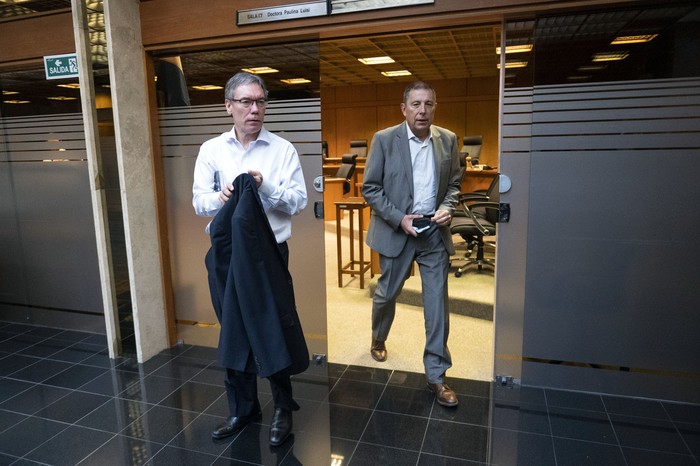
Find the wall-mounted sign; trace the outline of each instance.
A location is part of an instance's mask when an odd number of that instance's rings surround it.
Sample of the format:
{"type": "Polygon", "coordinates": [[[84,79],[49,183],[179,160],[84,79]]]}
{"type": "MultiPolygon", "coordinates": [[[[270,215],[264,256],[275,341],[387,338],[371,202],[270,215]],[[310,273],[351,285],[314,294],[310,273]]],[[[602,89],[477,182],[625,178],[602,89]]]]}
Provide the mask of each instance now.
{"type": "Polygon", "coordinates": [[[79,76],[77,57],[76,53],[64,54],[60,55],[44,56],[45,74],[47,80],[54,79],[74,78],[79,76]]]}
{"type": "Polygon", "coordinates": [[[331,6],[331,14],[355,12],[376,9],[410,6],[424,4],[434,4],[434,0],[330,0],[331,6]]]}
{"type": "Polygon", "coordinates": [[[328,4],[326,0],[320,1],[288,5],[279,7],[272,7],[244,10],[237,11],[237,26],[252,24],[284,20],[305,18],[328,15],[328,4]]]}

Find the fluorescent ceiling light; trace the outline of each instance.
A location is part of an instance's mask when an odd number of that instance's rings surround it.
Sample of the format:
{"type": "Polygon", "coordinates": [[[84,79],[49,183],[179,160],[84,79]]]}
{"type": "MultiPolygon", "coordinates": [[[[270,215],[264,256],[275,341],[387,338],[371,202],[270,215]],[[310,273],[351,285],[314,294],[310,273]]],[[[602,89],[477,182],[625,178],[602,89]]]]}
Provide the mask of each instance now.
{"type": "Polygon", "coordinates": [[[598,71],[606,68],[606,65],[588,65],[586,66],[581,66],[577,68],[577,71],[598,71]]]}
{"type": "Polygon", "coordinates": [[[658,36],[658,34],[648,34],[644,35],[640,35],[620,36],[616,37],[611,43],[611,45],[629,44],[638,43],[644,43],[649,42],[658,36]]]}
{"type": "MultiPolygon", "coordinates": [[[[529,62],[525,61],[506,61],[505,66],[506,69],[513,68],[522,68],[527,66],[529,62]]],[[[498,63],[496,68],[500,69],[501,65],[498,63]]]]}
{"type": "Polygon", "coordinates": [[[586,80],[591,78],[591,76],[589,75],[587,76],[569,76],[565,79],[574,81],[575,80],[586,80]]]}
{"type": "Polygon", "coordinates": [[[593,56],[592,60],[593,62],[616,61],[625,59],[629,56],[629,52],[624,51],[620,52],[605,52],[597,53],[593,56]]]}
{"type": "MultiPolygon", "coordinates": [[[[521,45],[516,45],[506,46],[506,54],[515,53],[523,53],[530,52],[533,48],[533,44],[523,44],[521,45]]],[[[501,47],[497,47],[495,53],[500,55],[501,51],[501,47]]]]}
{"type": "Polygon", "coordinates": [[[50,96],[52,97],[47,97],[48,100],[67,101],[74,100],[78,99],[76,97],[60,96],[50,96]]]}
{"type": "Polygon", "coordinates": [[[59,84],[56,86],[60,87],[72,89],[79,89],[80,87],[79,83],[71,83],[67,84],[59,84]]]}
{"type": "Polygon", "coordinates": [[[303,84],[312,82],[308,79],[304,78],[291,78],[289,79],[281,79],[280,81],[286,84],[303,84]]]}
{"type": "Polygon", "coordinates": [[[266,67],[263,67],[244,68],[241,70],[254,74],[259,74],[274,73],[279,72],[279,70],[264,66],[266,67]]]}
{"type": "Polygon", "coordinates": [[[392,77],[409,76],[413,73],[407,70],[396,70],[394,71],[387,71],[381,72],[382,75],[388,77],[392,77]]]}
{"type": "Polygon", "coordinates": [[[212,90],[219,90],[223,89],[223,87],[218,85],[197,85],[191,87],[195,90],[207,91],[212,90]]]}
{"type": "Polygon", "coordinates": [[[2,95],[12,95],[20,93],[17,91],[11,91],[3,90],[2,93],[2,95]]]}
{"type": "Polygon", "coordinates": [[[24,100],[4,100],[3,103],[8,104],[26,104],[30,103],[30,101],[24,100]]]}
{"type": "Polygon", "coordinates": [[[395,60],[388,56],[377,56],[375,57],[358,58],[358,61],[366,65],[372,65],[383,64],[394,63],[395,60]]]}

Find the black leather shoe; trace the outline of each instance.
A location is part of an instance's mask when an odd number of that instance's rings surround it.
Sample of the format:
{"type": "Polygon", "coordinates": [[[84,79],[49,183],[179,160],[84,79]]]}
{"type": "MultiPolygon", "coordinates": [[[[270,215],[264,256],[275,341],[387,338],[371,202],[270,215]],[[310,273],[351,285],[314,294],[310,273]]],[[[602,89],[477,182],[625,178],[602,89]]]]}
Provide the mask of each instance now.
{"type": "Polygon", "coordinates": [[[261,418],[261,412],[259,409],[255,413],[247,416],[231,416],[223,423],[218,426],[212,433],[212,438],[219,439],[234,435],[243,429],[247,425],[261,418]]]}
{"type": "Polygon", "coordinates": [[[270,429],[269,443],[273,446],[281,445],[289,436],[292,430],[293,421],[292,420],[292,411],[280,408],[275,408],[273,417],[271,422],[270,429]]]}
{"type": "Polygon", "coordinates": [[[384,341],[379,341],[373,338],[370,352],[373,359],[379,362],[384,362],[387,358],[387,352],[386,347],[384,341]]]}

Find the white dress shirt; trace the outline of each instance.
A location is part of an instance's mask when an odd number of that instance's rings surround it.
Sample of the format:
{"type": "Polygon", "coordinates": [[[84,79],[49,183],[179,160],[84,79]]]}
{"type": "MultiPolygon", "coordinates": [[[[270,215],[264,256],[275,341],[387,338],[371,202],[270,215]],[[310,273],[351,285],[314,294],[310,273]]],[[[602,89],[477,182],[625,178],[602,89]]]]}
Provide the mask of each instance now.
{"type": "MultiPolygon", "coordinates": [[[[221,177],[221,185],[231,183],[240,174],[253,170],[259,171],[264,179],[258,190],[267,216],[278,243],[282,243],[291,237],[291,217],[301,212],[307,204],[307,195],[305,183],[298,155],[293,145],[288,141],[268,131],[263,126],[257,139],[250,143],[247,151],[237,139],[234,129],[204,142],[200,148],[194,171],[193,196],[193,205],[197,215],[212,217],[223,207],[215,181],[217,171],[221,177]]],[[[209,234],[209,223],[205,230],[209,234]]]]}

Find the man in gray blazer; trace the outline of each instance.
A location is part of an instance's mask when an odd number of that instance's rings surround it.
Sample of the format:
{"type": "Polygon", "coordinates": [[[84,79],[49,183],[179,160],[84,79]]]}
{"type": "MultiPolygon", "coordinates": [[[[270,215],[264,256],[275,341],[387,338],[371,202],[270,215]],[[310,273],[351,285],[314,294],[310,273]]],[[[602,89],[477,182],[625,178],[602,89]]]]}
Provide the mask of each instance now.
{"type": "Polygon", "coordinates": [[[460,190],[460,177],[457,136],[451,131],[432,125],[437,102],[434,89],[426,83],[418,81],[406,86],[401,107],[406,122],[377,132],[374,136],[364,171],[362,193],[372,211],[366,243],[379,254],[381,273],[373,299],[371,356],[378,362],[386,361],[387,356],[386,341],[395,315],[396,299],[410,273],[412,262],[416,260],[421,275],[426,335],[426,343],[423,357],[428,386],[439,404],[451,407],[459,404],[456,395],[444,382],[445,373],[452,365],[447,343],[449,328],[447,280],[450,255],[455,253],[449,227],[460,190]]]}

